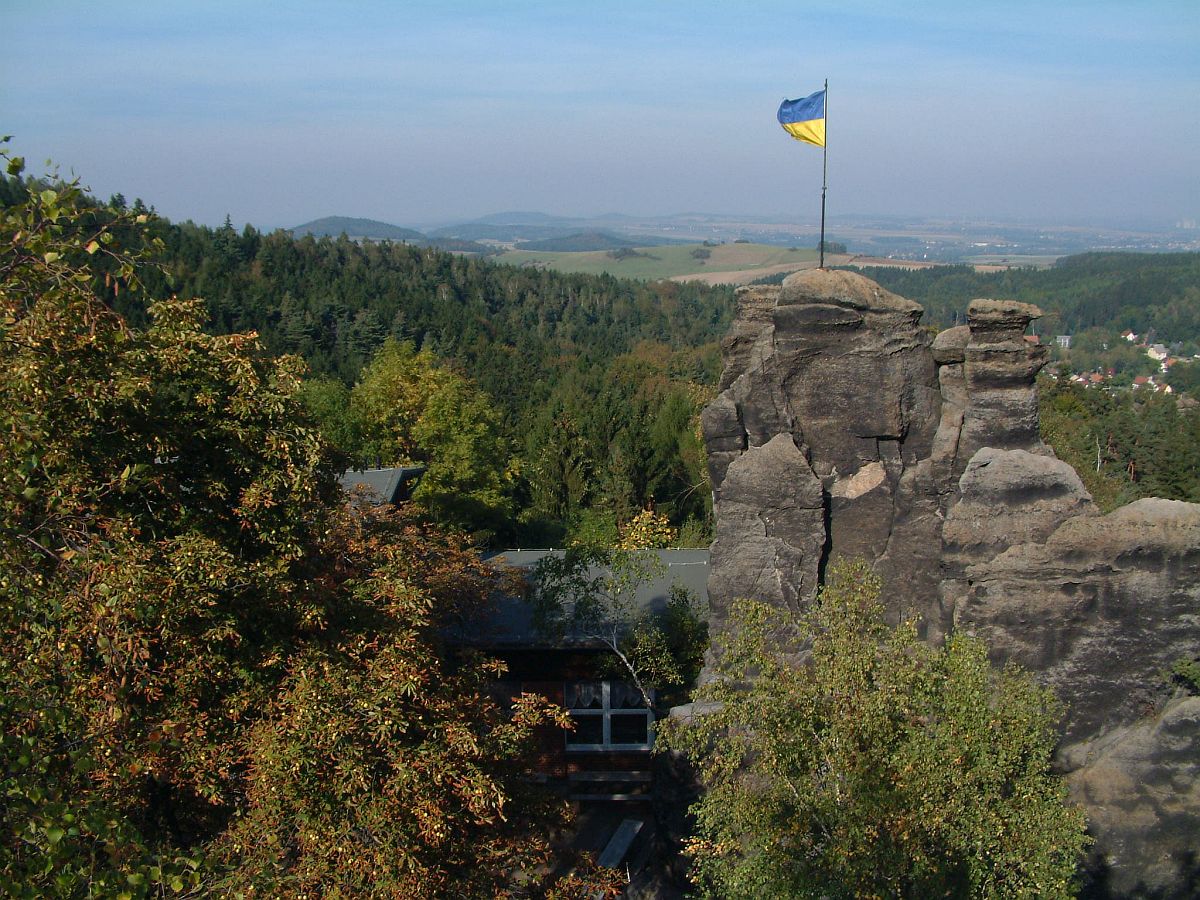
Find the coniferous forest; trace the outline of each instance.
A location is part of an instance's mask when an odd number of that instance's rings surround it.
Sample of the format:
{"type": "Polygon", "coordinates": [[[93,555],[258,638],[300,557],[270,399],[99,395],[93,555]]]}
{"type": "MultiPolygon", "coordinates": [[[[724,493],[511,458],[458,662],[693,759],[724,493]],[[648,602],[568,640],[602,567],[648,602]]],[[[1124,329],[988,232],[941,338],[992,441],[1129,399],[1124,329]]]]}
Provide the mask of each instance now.
{"type": "Polygon", "coordinates": [[[1140,333],[1153,332],[1172,341],[1193,343],[1200,338],[1200,253],[1145,254],[1112,252],[1093,252],[1063,258],[1047,269],[1011,269],[995,272],[977,272],[970,266],[941,266],[927,269],[871,268],[864,273],[888,289],[922,303],[926,310],[925,321],[942,328],[962,323],[969,300],[982,297],[1014,299],[1039,305],[1045,315],[1036,328],[1041,335],[1078,334],[1095,328],[1118,333],[1128,328],[1140,333]]]}
{"type": "MultiPolygon", "coordinates": [[[[731,321],[732,289],[686,284],[640,282],[510,267],[427,248],[292,235],[158,222],[153,231],[162,244],[163,274],[148,292],[205,299],[209,329],[217,334],[256,331],[271,353],[300,355],[310,368],[306,393],[310,407],[351,466],[426,463],[442,497],[456,492],[479,496],[454,512],[440,504],[446,520],[489,542],[550,546],[571,538],[608,540],[641,509],[653,508],[673,524],[693,546],[706,542],[710,504],[697,419],[720,369],[718,342],[731,321]],[[442,414],[468,407],[472,425],[442,422],[444,435],[415,441],[396,418],[386,423],[382,409],[400,406],[400,396],[380,396],[386,382],[403,394],[397,378],[406,358],[412,378],[424,377],[460,399],[441,404],[442,414]],[[438,471],[438,460],[453,455],[459,471],[438,471]]],[[[115,297],[113,306],[135,324],[145,319],[137,297],[115,297]]],[[[422,419],[422,411],[411,409],[398,418],[422,419]]]]}

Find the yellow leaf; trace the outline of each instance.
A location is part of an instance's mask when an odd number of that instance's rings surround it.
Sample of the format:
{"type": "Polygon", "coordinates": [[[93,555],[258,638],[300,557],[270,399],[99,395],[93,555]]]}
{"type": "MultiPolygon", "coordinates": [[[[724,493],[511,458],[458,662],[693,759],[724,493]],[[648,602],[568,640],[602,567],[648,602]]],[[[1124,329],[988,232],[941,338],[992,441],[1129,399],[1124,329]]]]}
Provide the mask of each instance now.
{"type": "Polygon", "coordinates": [[[93,240],[85,247],[86,251],[89,255],[94,254],[98,250],[100,246],[97,241],[93,240]]]}

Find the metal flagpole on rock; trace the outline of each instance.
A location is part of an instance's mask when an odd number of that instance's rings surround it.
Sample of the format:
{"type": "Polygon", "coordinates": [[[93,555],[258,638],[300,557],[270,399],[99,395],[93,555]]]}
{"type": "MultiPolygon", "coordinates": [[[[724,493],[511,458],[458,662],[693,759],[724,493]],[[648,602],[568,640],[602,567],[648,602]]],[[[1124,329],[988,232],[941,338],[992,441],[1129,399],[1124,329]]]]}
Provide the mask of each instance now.
{"type": "Polygon", "coordinates": [[[826,200],[827,182],[827,154],[828,132],[828,79],[824,83],[824,113],[825,133],[823,143],[823,181],[821,199],[821,218],[819,252],[819,268],[824,269],[825,235],[826,200]]]}

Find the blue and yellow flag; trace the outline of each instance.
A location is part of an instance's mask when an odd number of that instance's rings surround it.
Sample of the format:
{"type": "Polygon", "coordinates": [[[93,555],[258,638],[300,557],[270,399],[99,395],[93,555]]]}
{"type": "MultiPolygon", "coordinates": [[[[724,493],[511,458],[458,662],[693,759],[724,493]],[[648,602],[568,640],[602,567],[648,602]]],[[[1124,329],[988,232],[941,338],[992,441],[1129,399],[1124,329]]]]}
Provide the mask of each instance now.
{"type": "Polygon", "coordinates": [[[826,91],[822,90],[801,99],[783,101],[778,112],[778,120],[784,129],[794,138],[800,141],[824,147],[826,139],[825,104],[826,91]]]}

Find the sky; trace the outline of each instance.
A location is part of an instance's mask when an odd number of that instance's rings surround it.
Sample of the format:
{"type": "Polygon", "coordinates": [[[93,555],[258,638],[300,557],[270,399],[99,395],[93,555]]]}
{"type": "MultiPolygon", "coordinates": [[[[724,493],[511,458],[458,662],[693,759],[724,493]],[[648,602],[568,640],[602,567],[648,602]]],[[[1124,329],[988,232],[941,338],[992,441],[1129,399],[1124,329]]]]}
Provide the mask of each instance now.
{"type": "Polygon", "coordinates": [[[1072,224],[1170,225],[1200,216],[1200,4],[1194,0],[1014,0],[934,2],[688,0],[321,2],[0,0],[0,134],[12,134],[8,152],[76,174],[99,196],[140,197],[171,219],[287,228],[326,215],[360,216],[413,227],[455,222],[510,209],[565,215],[715,213],[814,221],[819,214],[823,152],[789,138],[774,119],[780,100],[808,95],[828,80],[828,207],[831,220],[845,214],[1072,224]]]}

